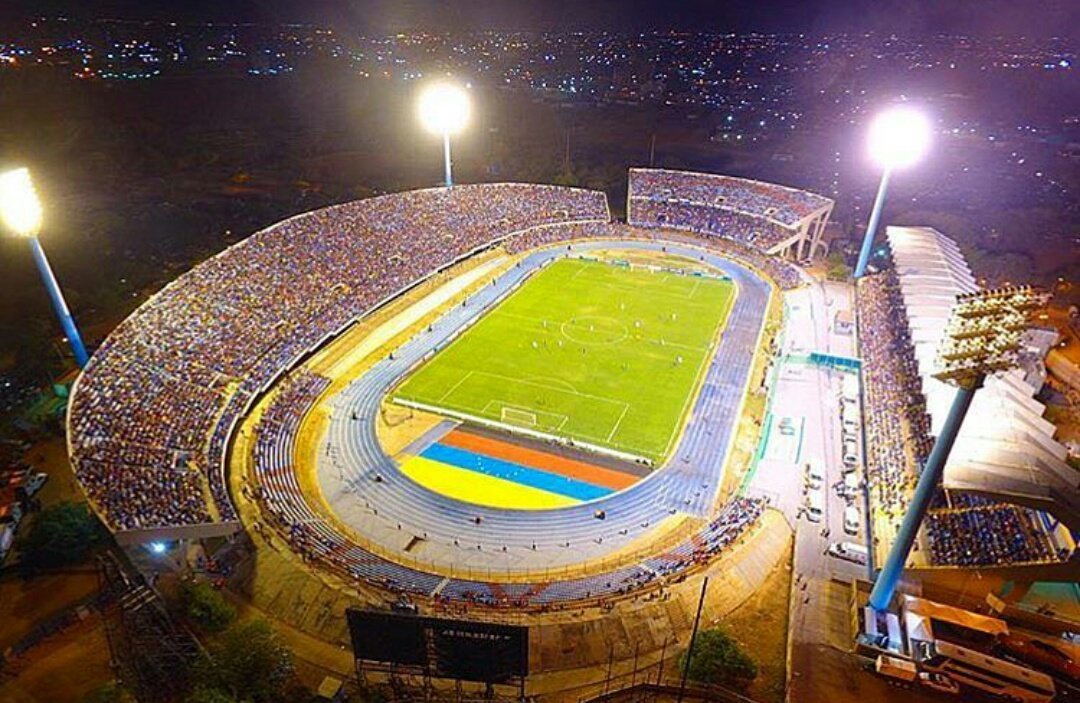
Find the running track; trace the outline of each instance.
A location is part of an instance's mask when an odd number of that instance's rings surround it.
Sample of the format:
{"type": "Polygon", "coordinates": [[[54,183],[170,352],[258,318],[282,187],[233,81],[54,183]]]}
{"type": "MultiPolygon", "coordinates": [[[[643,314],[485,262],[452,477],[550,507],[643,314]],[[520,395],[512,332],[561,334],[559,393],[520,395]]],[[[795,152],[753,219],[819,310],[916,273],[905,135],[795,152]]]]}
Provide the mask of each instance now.
{"type": "MultiPolygon", "coordinates": [[[[737,285],[737,297],[678,446],[665,465],[628,489],[591,502],[553,510],[521,511],[483,507],[458,501],[426,489],[404,475],[376,439],[375,424],[379,405],[387,390],[428,353],[445,345],[459,328],[477,318],[541,266],[568,253],[566,247],[534,251],[506,273],[445,314],[433,326],[394,350],[393,359],[384,358],[331,400],[332,416],[316,468],[322,492],[339,518],[382,549],[397,553],[414,537],[424,537],[423,547],[411,556],[444,568],[536,570],[600,559],[637,539],[665,518],[681,513],[706,518],[717,492],[724,460],[735,431],[741,400],[768,305],[770,286],[751,270],[717,254],[680,243],[630,240],[617,243],[618,248],[659,251],[693,257],[727,273],[737,285]],[[602,522],[593,515],[600,509],[607,514],[602,522]]],[[[613,242],[575,242],[571,255],[613,247],[613,242]]]]}

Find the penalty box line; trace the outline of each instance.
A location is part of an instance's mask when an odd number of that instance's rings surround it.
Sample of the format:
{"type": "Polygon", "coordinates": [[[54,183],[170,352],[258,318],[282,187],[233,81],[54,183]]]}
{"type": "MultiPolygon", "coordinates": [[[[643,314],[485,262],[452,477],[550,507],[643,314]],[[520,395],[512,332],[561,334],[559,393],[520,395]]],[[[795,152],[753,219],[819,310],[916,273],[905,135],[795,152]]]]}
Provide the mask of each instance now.
{"type": "MultiPolygon", "coordinates": [[[[570,388],[553,385],[530,379],[513,378],[490,372],[472,370],[465,377],[472,378],[484,376],[507,383],[531,386],[552,392],[604,403],[621,408],[619,416],[605,437],[582,433],[578,433],[580,436],[597,441],[610,442],[621,425],[632,405],[628,402],[581,392],[574,389],[571,384],[565,382],[570,388]]],[[[492,415],[492,405],[496,404],[532,413],[538,416],[560,417],[564,419],[553,430],[562,430],[570,418],[565,414],[492,398],[478,411],[482,415],[492,415]]],[[[464,384],[464,378],[454,385],[453,391],[464,384]]],[[[441,397],[439,402],[444,403],[450,392],[441,397]]],[[[506,420],[500,409],[500,420],[506,420]]]]}

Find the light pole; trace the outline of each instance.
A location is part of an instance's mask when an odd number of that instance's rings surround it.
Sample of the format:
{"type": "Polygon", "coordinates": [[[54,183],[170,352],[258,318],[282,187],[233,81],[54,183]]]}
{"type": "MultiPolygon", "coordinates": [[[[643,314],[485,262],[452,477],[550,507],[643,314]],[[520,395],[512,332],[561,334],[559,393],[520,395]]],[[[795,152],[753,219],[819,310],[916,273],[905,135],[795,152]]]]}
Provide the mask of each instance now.
{"type": "Polygon", "coordinates": [[[940,484],[949,455],[974,396],[988,375],[1005,371],[1015,366],[1018,349],[1033,312],[1047,303],[1048,296],[1029,287],[1011,287],[958,295],[938,351],[935,377],[958,388],[949,412],[920,476],[888,556],[869,597],[869,604],[879,613],[888,609],[919,528],[940,484]]]}
{"type": "Polygon", "coordinates": [[[449,188],[453,186],[450,137],[463,129],[467,123],[471,112],[470,101],[465,91],[456,85],[448,83],[437,83],[427,87],[420,96],[418,107],[418,114],[423,127],[432,133],[443,137],[445,186],[449,188]]]}
{"type": "Polygon", "coordinates": [[[88,356],[80,335],[38,238],[42,217],[42,209],[31,179],[29,171],[24,167],[0,174],[0,216],[9,230],[17,236],[29,240],[33,257],[77,363],[81,369],[87,364],[88,356]]]}
{"type": "Polygon", "coordinates": [[[890,180],[894,169],[903,168],[914,164],[924,155],[930,143],[930,124],[925,115],[908,106],[897,106],[879,115],[871,125],[869,136],[869,148],[872,159],[882,167],[882,175],[854,274],[855,279],[864,276],[880,220],[890,180]]]}

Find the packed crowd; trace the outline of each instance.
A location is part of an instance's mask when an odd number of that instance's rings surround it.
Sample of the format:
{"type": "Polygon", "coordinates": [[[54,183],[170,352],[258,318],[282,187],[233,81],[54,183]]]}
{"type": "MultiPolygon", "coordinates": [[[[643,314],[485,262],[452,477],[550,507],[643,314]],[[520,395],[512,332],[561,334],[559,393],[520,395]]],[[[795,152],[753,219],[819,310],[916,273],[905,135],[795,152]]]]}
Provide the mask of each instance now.
{"type": "MultiPolygon", "coordinates": [[[[857,305],[865,400],[866,466],[872,508],[877,516],[888,521],[895,532],[902,519],[919,474],[934,444],[898,279],[893,268],[859,279],[857,305]]],[[[930,548],[930,564],[942,566],[983,566],[1051,561],[1069,558],[1069,552],[1059,550],[1046,530],[1039,526],[1039,515],[1035,511],[964,492],[939,491],[926,520],[926,533],[930,548]]]]}
{"type": "Polygon", "coordinates": [[[926,522],[933,563],[937,565],[976,566],[992,566],[1009,564],[1056,561],[1069,558],[1069,551],[1056,548],[1046,532],[1038,524],[1039,516],[1035,511],[1020,506],[997,505],[985,507],[930,511],[926,522]]]}
{"type": "Polygon", "coordinates": [[[112,528],[129,529],[235,519],[221,466],[226,436],[251,399],[296,358],[358,317],[442,267],[516,232],[540,225],[585,220],[607,222],[609,214],[604,193],[542,185],[494,184],[408,192],[344,204],[294,217],[251,236],[178,278],[117,327],[98,350],[78,382],[70,410],[70,449],[77,476],[112,528]],[[205,485],[213,497],[213,505],[202,498],[205,485]]]}
{"type": "Polygon", "coordinates": [[[798,231],[784,227],[761,217],[728,210],[717,206],[635,198],[631,199],[629,214],[631,224],[643,227],[659,227],[686,230],[704,235],[727,238],[762,251],[768,251],[796,235],[798,231]]]}
{"type": "MultiPolygon", "coordinates": [[[[358,318],[430,274],[483,247],[503,241],[513,251],[582,238],[658,238],[657,231],[611,224],[605,196],[597,192],[538,185],[493,184],[409,192],[345,204],[301,215],[263,230],[193,269],[159,292],[123,323],[100,346],[79,381],[70,408],[70,449],[77,477],[112,528],[120,530],[235,520],[237,516],[228,494],[223,464],[228,436],[254,397],[299,357],[358,318]]],[[[764,272],[784,288],[801,283],[797,268],[732,240],[666,232],[661,236],[715,249],[764,272]]]]}
{"type": "Polygon", "coordinates": [[[716,174],[658,169],[630,169],[630,187],[631,197],[661,202],[695,204],[714,208],[721,207],[731,211],[773,220],[787,228],[832,205],[831,199],[811,192],[770,183],[716,174]]]}
{"type": "Polygon", "coordinates": [[[630,169],[630,176],[628,216],[631,223],[643,226],[665,226],[729,238],[763,251],[767,251],[798,233],[798,223],[831,207],[833,201],[814,193],[763,182],[713,174],[653,169],[630,169]]]}
{"type": "Polygon", "coordinates": [[[859,282],[857,301],[859,328],[859,350],[863,363],[864,396],[867,407],[863,415],[866,438],[866,470],[873,503],[876,510],[897,525],[902,518],[911,492],[931,448],[930,425],[913,348],[908,331],[904,307],[895,273],[890,269],[882,273],[862,278],[859,282]]]}

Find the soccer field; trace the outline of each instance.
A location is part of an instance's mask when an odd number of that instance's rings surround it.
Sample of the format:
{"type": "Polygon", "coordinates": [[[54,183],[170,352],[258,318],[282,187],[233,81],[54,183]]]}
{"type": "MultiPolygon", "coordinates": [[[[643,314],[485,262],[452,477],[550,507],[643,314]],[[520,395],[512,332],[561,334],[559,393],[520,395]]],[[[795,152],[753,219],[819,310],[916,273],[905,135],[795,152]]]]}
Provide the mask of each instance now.
{"type": "Polygon", "coordinates": [[[537,273],[446,348],[435,355],[401,385],[394,398],[440,409],[451,415],[480,418],[604,447],[659,461],[669,452],[691,402],[698,378],[711,354],[711,346],[733,302],[734,284],[724,279],[632,268],[594,261],[561,259],[537,273]]]}

